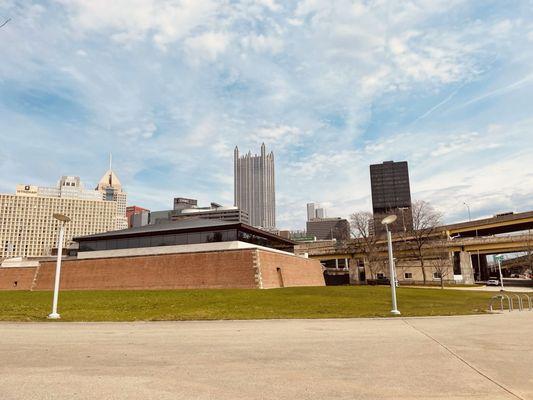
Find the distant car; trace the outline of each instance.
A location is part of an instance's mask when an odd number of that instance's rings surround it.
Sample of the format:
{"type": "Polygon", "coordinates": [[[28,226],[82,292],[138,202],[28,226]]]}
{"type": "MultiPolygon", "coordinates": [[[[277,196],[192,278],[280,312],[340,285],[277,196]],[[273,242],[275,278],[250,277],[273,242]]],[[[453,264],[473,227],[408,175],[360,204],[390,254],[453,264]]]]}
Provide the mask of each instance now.
{"type": "Polygon", "coordinates": [[[390,281],[389,278],[385,277],[378,277],[375,279],[371,279],[367,280],[367,284],[370,285],[390,285],[390,281]]]}
{"type": "Polygon", "coordinates": [[[487,282],[487,286],[499,286],[500,284],[500,280],[498,278],[494,277],[490,277],[488,281],[487,282]]]}

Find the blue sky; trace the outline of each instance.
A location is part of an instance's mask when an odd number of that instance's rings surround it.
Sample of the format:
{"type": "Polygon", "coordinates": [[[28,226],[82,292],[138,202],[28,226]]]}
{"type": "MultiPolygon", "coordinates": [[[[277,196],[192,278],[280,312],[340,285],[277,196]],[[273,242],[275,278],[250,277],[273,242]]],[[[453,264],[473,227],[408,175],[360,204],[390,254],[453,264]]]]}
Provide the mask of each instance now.
{"type": "Polygon", "coordinates": [[[17,183],[53,185],[62,174],[79,175],[90,188],[106,170],[109,151],[113,153],[113,166],[129,195],[129,203],[157,210],[171,207],[173,196],[196,197],[202,202],[233,203],[233,147],[257,153],[263,140],[276,157],[278,224],[279,228],[304,228],[306,202],[322,202],[330,216],[347,216],[353,211],[371,209],[368,164],[388,160],[409,160],[413,197],[431,202],[450,222],[467,218],[464,201],[469,201],[474,218],[499,212],[533,210],[533,1],[414,1],[327,1],[309,0],[286,2],[271,0],[223,1],[181,0],[62,0],[50,1],[0,0],[0,17],[12,19],[0,32],[2,59],[0,66],[0,192],[13,193],[17,183]]]}

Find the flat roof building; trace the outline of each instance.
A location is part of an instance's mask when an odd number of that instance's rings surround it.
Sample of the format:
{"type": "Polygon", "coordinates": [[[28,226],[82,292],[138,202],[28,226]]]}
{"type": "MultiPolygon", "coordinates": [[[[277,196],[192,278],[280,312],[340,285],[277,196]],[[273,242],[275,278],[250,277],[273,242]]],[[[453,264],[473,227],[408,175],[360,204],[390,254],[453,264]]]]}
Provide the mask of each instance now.
{"type": "Polygon", "coordinates": [[[126,206],[126,215],[128,223],[128,228],[136,226],[140,226],[148,224],[148,218],[150,210],[135,205],[133,206],[126,206]]]}
{"type": "Polygon", "coordinates": [[[350,237],[350,229],[349,222],[345,219],[338,217],[336,218],[332,218],[314,219],[306,223],[307,236],[314,236],[318,240],[329,240],[333,239],[340,240],[348,240],[350,237]]]}
{"type": "Polygon", "coordinates": [[[229,221],[196,219],[184,220],[145,226],[116,231],[97,234],[74,238],[79,244],[79,252],[113,250],[166,246],[202,244],[207,243],[240,241],[287,252],[293,252],[295,243],[289,240],[243,223],[229,221]]]}
{"type": "Polygon", "coordinates": [[[65,245],[69,243],[74,236],[85,235],[113,230],[116,228],[118,205],[116,201],[104,201],[100,192],[84,189],[79,177],[63,176],[56,187],[40,187],[32,185],[17,185],[15,194],[0,194],[0,259],[18,257],[37,257],[50,255],[53,249],[57,247],[58,227],[59,222],[53,218],[53,214],[58,213],[69,216],[71,220],[65,227],[65,245]]]}
{"type": "Polygon", "coordinates": [[[179,221],[195,219],[231,221],[236,222],[249,223],[249,218],[248,213],[234,206],[223,206],[217,203],[212,202],[210,206],[202,207],[197,206],[198,203],[196,199],[174,198],[174,209],[170,210],[156,211],[150,212],[140,218],[135,219],[133,227],[137,227],[145,225],[163,224],[174,221],[179,221]]]}
{"type": "MultiPolygon", "coordinates": [[[[80,237],[75,239],[79,244],[79,252],[74,256],[64,258],[60,281],[63,289],[69,290],[154,289],[235,288],[262,289],[301,286],[324,286],[323,269],[319,261],[293,254],[294,242],[242,223],[210,220],[187,220],[80,237]]],[[[36,260],[31,264],[3,264],[0,268],[0,290],[51,290],[54,284],[55,260],[36,260]]]]}

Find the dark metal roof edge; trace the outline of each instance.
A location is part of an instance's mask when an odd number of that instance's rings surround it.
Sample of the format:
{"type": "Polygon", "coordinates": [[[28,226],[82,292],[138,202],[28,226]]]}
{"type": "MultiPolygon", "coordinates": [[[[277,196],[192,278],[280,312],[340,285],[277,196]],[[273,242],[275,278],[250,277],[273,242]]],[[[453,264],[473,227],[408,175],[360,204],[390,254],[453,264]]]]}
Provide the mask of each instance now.
{"type": "Polygon", "coordinates": [[[229,229],[240,229],[265,236],[273,239],[280,240],[288,244],[296,245],[297,243],[291,240],[258,228],[240,222],[226,221],[222,224],[216,225],[206,225],[198,227],[177,227],[173,229],[163,229],[159,230],[155,229],[146,231],[126,232],[130,229],[125,230],[113,231],[73,238],[72,241],[79,242],[102,239],[112,239],[138,237],[150,236],[154,234],[172,234],[192,232],[200,232],[208,230],[212,230],[217,231],[229,229]]]}

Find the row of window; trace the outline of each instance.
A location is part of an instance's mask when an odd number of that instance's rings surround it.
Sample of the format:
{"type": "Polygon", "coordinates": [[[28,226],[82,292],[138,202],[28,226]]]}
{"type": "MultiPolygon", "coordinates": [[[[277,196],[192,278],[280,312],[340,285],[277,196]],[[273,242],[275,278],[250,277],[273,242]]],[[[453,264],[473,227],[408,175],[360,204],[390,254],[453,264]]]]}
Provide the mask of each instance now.
{"type": "Polygon", "coordinates": [[[101,239],[86,241],[80,241],[80,246],[79,251],[91,251],[106,250],[125,249],[163,246],[207,243],[233,241],[238,240],[266,247],[289,251],[293,251],[293,246],[281,240],[270,239],[234,229],[232,230],[227,230],[203,232],[196,232],[161,235],[163,234],[148,236],[127,238],[107,239],[101,239]]]}
{"type": "MultiPolygon", "coordinates": [[[[410,272],[405,272],[404,275],[404,279],[410,280],[408,279],[413,279],[413,274],[410,272]]],[[[439,272],[433,272],[433,279],[440,279],[441,276],[439,272]]],[[[386,278],[384,277],[386,276],[382,273],[377,273],[376,275],[378,279],[386,278]]]]}

